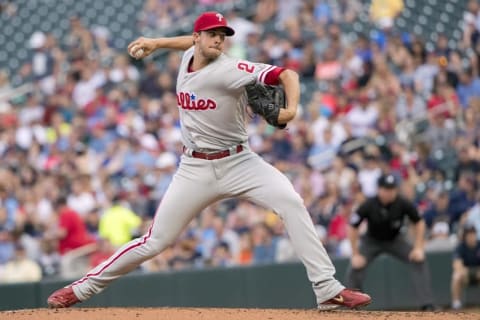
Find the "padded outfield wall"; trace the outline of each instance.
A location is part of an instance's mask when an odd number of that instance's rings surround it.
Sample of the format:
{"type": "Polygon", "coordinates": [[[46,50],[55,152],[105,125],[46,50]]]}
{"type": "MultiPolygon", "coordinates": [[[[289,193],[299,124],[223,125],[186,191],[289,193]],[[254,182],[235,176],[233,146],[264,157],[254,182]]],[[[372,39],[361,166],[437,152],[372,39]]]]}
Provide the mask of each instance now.
{"type": "MultiPolygon", "coordinates": [[[[120,306],[157,307],[161,306],[182,307],[236,307],[259,308],[315,308],[315,299],[303,265],[296,263],[257,266],[199,270],[146,274],[130,274],[118,280],[103,292],[78,306],[84,307],[105,306],[120,306]]],[[[365,290],[373,297],[373,303],[367,308],[373,310],[416,309],[418,307],[408,267],[388,256],[380,256],[368,270],[365,290]]],[[[9,285],[0,286],[0,310],[7,310],[46,307],[46,300],[49,294],[56,289],[71,282],[69,281],[43,281],[38,283],[9,285]]],[[[427,256],[432,278],[433,291],[438,305],[446,306],[450,305],[451,252],[431,253],[427,256]]],[[[480,288],[470,288],[467,293],[467,302],[471,305],[480,305],[480,288]]],[[[337,271],[337,278],[343,280],[348,262],[345,258],[334,261],[337,271]]]]}

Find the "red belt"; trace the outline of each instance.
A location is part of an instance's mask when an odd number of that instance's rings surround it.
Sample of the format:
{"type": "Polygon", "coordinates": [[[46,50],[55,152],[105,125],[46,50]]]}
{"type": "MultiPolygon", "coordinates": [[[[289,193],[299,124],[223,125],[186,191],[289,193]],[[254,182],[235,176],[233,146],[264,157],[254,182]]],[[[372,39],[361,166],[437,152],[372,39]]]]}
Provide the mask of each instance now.
{"type": "MultiPolygon", "coordinates": [[[[219,159],[230,156],[230,155],[234,154],[239,153],[244,150],[242,145],[238,145],[234,148],[236,152],[232,152],[229,149],[216,152],[208,153],[204,153],[196,151],[192,151],[190,154],[192,157],[207,160],[214,160],[219,159]]],[[[184,148],[183,146],[184,153],[187,148],[184,146],[184,148]]]]}

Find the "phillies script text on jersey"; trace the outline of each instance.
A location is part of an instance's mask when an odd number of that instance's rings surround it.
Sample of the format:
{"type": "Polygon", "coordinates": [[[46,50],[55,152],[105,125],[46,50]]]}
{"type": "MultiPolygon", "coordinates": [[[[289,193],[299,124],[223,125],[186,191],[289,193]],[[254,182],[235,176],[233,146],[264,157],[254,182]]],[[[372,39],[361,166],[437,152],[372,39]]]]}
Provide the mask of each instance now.
{"type": "Polygon", "coordinates": [[[216,109],[217,105],[215,101],[211,99],[198,99],[196,95],[193,93],[185,92],[181,92],[177,94],[177,101],[178,105],[187,110],[199,110],[216,109]]]}

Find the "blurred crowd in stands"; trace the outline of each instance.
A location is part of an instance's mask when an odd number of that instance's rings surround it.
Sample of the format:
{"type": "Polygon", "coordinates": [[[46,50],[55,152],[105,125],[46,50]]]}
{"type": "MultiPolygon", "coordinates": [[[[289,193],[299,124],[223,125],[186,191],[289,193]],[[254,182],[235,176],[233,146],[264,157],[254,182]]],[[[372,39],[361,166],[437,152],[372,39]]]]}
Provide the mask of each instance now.
{"type": "MultiPolygon", "coordinates": [[[[416,203],[428,226],[427,250],[453,250],[461,225],[469,223],[480,229],[480,66],[480,11],[477,1],[470,1],[464,15],[463,39],[452,48],[447,37],[439,34],[433,49],[428,49],[422,35],[400,32],[392,24],[402,5],[386,13],[355,0],[322,1],[260,0],[247,18],[235,9],[224,14],[237,34],[226,42],[228,55],[290,68],[301,74],[303,93],[300,114],[285,130],[275,130],[258,117],[253,117],[249,124],[251,148],[286,173],[305,202],[320,237],[332,257],[350,255],[347,228],[350,215],[364,198],[376,195],[376,181],[382,172],[392,172],[402,180],[401,193],[416,203]],[[368,10],[376,33],[346,37],[339,25],[355,21],[362,10],[368,10]]],[[[119,246],[146,232],[156,208],[173,176],[182,150],[175,89],[176,75],[181,56],[180,52],[158,52],[156,57],[137,62],[112,47],[108,26],[91,28],[83,23],[81,16],[71,16],[70,32],[61,39],[37,31],[26,43],[33,52],[33,59],[13,74],[0,71],[0,97],[9,97],[0,101],[0,282],[35,281],[43,277],[76,276],[104,260],[119,246]]],[[[140,272],[295,261],[296,257],[280,220],[273,212],[245,201],[229,200],[212,205],[200,213],[168,250],[142,265],[140,272]]],[[[138,25],[159,28],[170,25],[185,14],[186,1],[146,0],[138,25]]],[[[215,5],[219,0],[189,1],[190,5],[215,5]]]]}

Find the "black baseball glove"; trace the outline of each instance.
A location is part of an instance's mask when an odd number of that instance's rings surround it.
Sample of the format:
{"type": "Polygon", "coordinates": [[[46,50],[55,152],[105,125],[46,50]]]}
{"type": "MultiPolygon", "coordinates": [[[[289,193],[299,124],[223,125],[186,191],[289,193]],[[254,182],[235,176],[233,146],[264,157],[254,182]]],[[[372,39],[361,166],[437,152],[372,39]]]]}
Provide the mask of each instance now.
{"type": "Polygon", "coordinates": [[[248,98],[248,102],[253,112],[260,115],[271,125],[281,129],[285,128],[287,124],[279,124],[278,119],[280,111],[280,108],[285,108],[285,92],[283,88],[279,86],[273,86],[256,83],[255,84],[247,85],[246,90],[248,98]]]}

